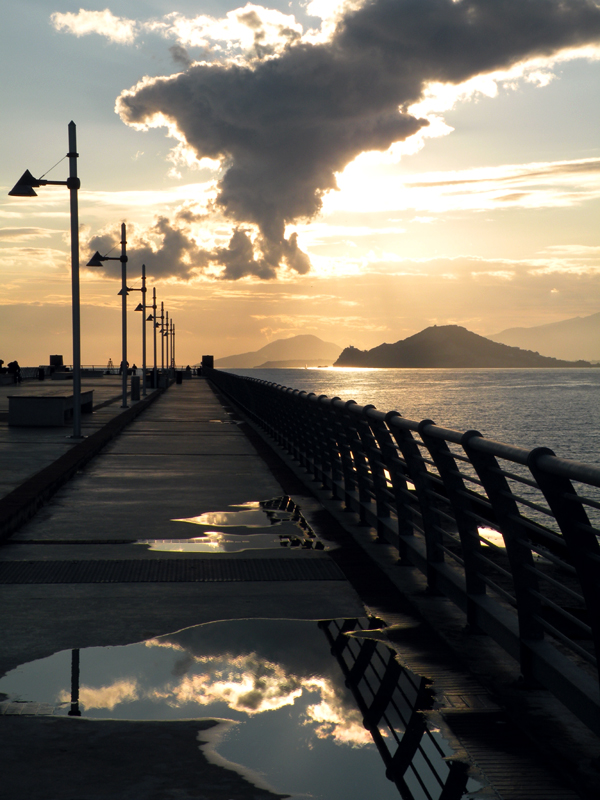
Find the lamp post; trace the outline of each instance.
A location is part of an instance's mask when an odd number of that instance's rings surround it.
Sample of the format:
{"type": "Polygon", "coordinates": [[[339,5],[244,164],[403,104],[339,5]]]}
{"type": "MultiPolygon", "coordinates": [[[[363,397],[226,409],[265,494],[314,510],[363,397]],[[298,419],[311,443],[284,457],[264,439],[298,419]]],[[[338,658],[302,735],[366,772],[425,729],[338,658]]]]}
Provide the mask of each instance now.
{"type": "Polygon", "coordinates": [[[81,429],[81,384],[80,325],[79,251],[78,192],[80,185],[80,181],[77,175],[77,163],[76,124],[72,121],[68,124],[69,162],[69,178],[65,181],[55,181],[34,178],[30,171],[26,170],[17,183],[9,193],[10,196],[25,197],[34,197],[38,194],[33,190],[41,186],[52,185],[67,186],[70,192],[71,262],[72,298],[72,336],[73,358],[73,395],[74,399],[73,414],[73,438],[82,438],[81,429]]]}
{"type": "Polygon", "coordinates": [[[146,387],[146,290],[146,282],[145,263],[142,266],[142,286],[141,290],[142,296],[142,302],[136,307],[136,311],[142,311],[142,385],[142,391],[144,398],[147,394],[146,387]]]}
{"type": "Polygon", "coordinates": [[[167,372],[169,373],[171,368],[170,351],[170,340],[169,342],[170,328],[169,314],[167,310],[166,314],[165,331],[164,333],[166,345],[166,356],[167,372]]]}
{"type": "Polygon", "coordinates": [[[156,313],[157,309],[156,296],[156,288],[153,286],[153,314],[149,316],[147,321],[153,321],[153,353],[154,357],[153,376],[153,387],[155,391],[158,387],[157,372],[157,346],[156,331],[158,324],[156,321],[157,317],[156,313]]]}
{"type": "Polygon", "coordinates": [[[164,308],[164,303],[165,302],[161,301],[161,313],[160,317],[161,323],[160,322],[161,334],[161,372],[164,372],[165,363],[164,358],[164,321],[165,317],[164,308]]]}
{"type": "Polygon", "coordinates": [[[173,367],[176,368],[175,349],[175,326],[173,322],[172,323],[172,333],[171,337],[172,345],[172,355],[173,367]]]}
{"type": "Polygon", "coordinates": [[[106,256],[102,256],[96,251],[87,265],[89,267],[101,267],[104,261],[112,260],[121,262],[121,269],[122,287],[119,293],[122,299],[122,360],[121,364],[122,380],[122,408],[127,408],[127,333],[126,302],[129,290],[127,286],[126,273],[127,258],[126,249],[126,225],[122,222],[121,229],[121,256],[116,257],[106,256]]]}

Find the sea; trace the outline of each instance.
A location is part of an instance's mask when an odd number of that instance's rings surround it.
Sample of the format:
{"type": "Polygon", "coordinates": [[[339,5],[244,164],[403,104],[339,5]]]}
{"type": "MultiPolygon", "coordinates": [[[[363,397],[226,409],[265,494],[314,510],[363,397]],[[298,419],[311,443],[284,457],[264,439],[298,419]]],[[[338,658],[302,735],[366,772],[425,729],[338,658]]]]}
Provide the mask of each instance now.
{"type": "Polygon", "coordinates": [[[361,405],[371,404],[383,411],[395,410],[408,419],[418,421],[430,419],[440,426],[461,431],[475,429],[489,439],[526,448],[542,446],[551,448],[557,456],[591,464],[600,464],[600,368],[571,369],[381,369],[328,367],[293,369],[232,369],[227,371],[287,387],[357,402],[361,405]]]}

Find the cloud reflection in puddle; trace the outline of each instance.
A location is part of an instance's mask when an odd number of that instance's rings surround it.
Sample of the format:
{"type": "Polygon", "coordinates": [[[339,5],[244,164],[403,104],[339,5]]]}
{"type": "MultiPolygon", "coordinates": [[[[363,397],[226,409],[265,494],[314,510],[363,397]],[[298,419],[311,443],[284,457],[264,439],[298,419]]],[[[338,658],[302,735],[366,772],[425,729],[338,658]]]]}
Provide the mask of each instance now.
{"type": "Polygon", "coordinates": [[[172,519],[173,522],[183,522],[203,527],[226,528],[245,528],[244,534],[214,530],[207,531],[198,536],[185,540],[141,540],[137,543],[149,544],[151,550],[166,550],[178,552],[233,552],[251,549],[276,549],[282,547],[293,547],[322,550],[331,548],[320,540],[302,515],[298,506],[287,496],[261,501],[254,501],[228,506],[231,510],[206,512],[193,517],[172,519]],[[259,529],[271,529],[276,526],[284,529],[276,535],[253,532],[259,529]]]}

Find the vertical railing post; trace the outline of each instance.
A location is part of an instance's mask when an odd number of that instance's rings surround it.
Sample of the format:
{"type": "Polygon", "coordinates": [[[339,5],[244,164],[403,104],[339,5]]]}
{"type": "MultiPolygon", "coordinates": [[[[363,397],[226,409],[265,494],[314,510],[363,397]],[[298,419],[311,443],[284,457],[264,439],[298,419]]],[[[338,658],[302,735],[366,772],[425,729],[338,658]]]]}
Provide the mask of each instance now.
{"type": "Polygon", "coordinates": [[[356,505],[354,501],[354,496],[357,486],[357,480],[349,441],[346,432],[346,428],[343,422],[343,418],[345,410],[345,403],[341,400],[336,400],[331,403],[333,429],[335,438],[338,444],[343,478],[343,499],[346,510],[359,510],[352,508],[356,505]]]}
{"type": "Polygon", "coordinates": [[[567,478],[553,473],[544,467],[544,457],[556,455],[549,448],[539,447],[530,452],[527,464],[558,524],[567,546],[568,556],[577,574],[589,616],[588,623],[592,630],[596,658],[600,660],[600,547],[596,534],[592,529],[586,512],[571,481],[567,478]]]}
{"type": "MultiPolygon", "coordinates": [[[[471,430],[463,434],[461,443],[483,486],[493,510],[496,524],[502,533],[512,576],[519,624],[520,662],[523,678],[528,682],[532,681],[531,666],[531,654],[528,642],[542,640],[544,631],[538,620],[541,613],[540,603],[535,594],[538,590],[538,582],[533,569],[534,564],[531,548],[524,544],[527,536],[520,521],[519,509],[509,485],[494,456],[483,452],[475,445],[484,438],[478,431],[471,430]]],[[[481,551],[480,545],[474,553],[475,559],[474,568],[477,569],[477,556],[481,551]]]]}
{"type": "MultiPolygon", "coordinates": [[[[388,487],[388,481],[385,473],[386,467],[383,455],[372,429],[372,421],[369,416],[369,411],[376,411],[375,405],[367,405],[361,408],[360,416],[356,415],[356,429],[369,466],[371,481],[375,497],[376,511],[376,529],[379,538],[384,539],[387,529],[382,520],[390,519],[390,505],[394,498],[388,487]]],[[[350,412],[354,415],[353,407],[350,407],[350,412]]]]}
{"type": "Polygon", "coordinates": [[[407,498],[409,493],[404,465],[398,456],[398,448],[394,441],[386,422],[388,416],[381,411],[377,414],[367,413],[369,424],[378,445],[384,467],[388,472],[391,485],[398,530],[398,541],[393,543],[397,547],[402,560],[403,554],[403,545],[402,538],[414,534],[410,510],[407,498]]]}
{"type": "MultiPolygon", "coordinates": [[[[442,481],[455,522],[461,545],[467,595],[467,623],[474,631],[477,627],[475,609],[469,601],[468,595],[480,595],[485,593],[485,584],[480,575],[477,562],[474,557],[480,545],[477,524],[473,516],[472,503],[462,477],[454,459],[452,452],[443,438],[432,435],[427,431],[435,424],[430,420],[423,420],[419,425],[419,433],[430,454],[442,481]]],[[[436,555],[440,561],[444,561],[443,536],[440,532],[436,555]]]]}
{"type": "Polygon", "coordinates": [[[353,472],[355,476],[355,486],[358,490],[358,505],[353,510],[358,512],[361,523],[367,524],[367,509],[371,503],[372,483],[370,479],[370,468],[359,437],[356,425],[350,415],[349,407],[357,405],[354,400],[349,400],[344,405],[344,409],[340,416],[340,421],[343,428],[351,459],[353,472]]]}
{"type": "Polygon", "coordinates": [[[335,400],[340,400],[336,397],[331,399],[322,396],[319,401],[323,417],[323,434],[325,443],[327,450],[328,463],[330,472],[330,481],[329,488],[333,498],[337,500],[341,499],[340,492],[340,487],[343,481],[343,471],[339,445],[336,437],[335,424],[335,410],[333,404],[335,400]]]}
{"type": "MultiPolygon", "coordinates": [[[[427,562],[432,563],[439,559],[439,552],[438,542],[440,535],[438,530],[440,526],[437,509],[431,501],[430,492],[430,479],[418,445],[406,423],[398,412],[391,411],[386,414],[385,420],[404,460],[406,467],[407,476],[415,487],[415,493],[423,526],[423,533],[425,541],[427,562]]],[[[400,553],[402,564],[411,564],[410,559],[406,554],[406,548],[401,546],[400,553]]]]}

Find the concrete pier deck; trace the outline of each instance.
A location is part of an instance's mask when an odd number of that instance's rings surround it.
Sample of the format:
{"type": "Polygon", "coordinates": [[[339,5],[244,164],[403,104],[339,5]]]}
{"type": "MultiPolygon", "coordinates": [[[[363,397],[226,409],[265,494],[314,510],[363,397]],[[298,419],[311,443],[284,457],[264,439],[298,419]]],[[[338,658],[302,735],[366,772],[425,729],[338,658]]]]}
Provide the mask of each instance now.
{"type": "MultiPolygon", "coordinates": [[[[444,640],[436,636],[408,595],[419,591],[410,575],[396,581],[384,552],[371,559],[277,456],[267,450],[244,421],[201,379],[187,380],[122,410],[117,381],[108,377],[94,384],[96,412],[84,421],[85,442],[68,440],[68,429],[9,429],[3,421],[5,386],[0,397],[0,507],[26,484],[34,504],[35,483],[77,448],[90,450],[71,477],[23,524],[0,546],[0,603],[3,633],[0,648],[0,676],[19,665],[65,650],[138,642],[203,623],[235,619],[321,620],[359,617],[370,611],[388,624],[390,641],[407,667],[433,678],[438,700],[430,720],[445,730],[458,755],[469,761],[482,789],[473,797],[539,800],[567,800],[593,796],[594,773],[588,763],[594,744],[587,738],[577,761],[566,754],[557,774],[543,754],[545,741],[532,742],[508,717],[489,686],[470,673],[444,640]],[[334,549],[322,550],[283,547],[212,553],[194,551],[188,544],[199,532],[198,516],[218,512],[241,513],[257,503],[290,496],[310,525],[334,549]],[[585,774],[580,781],[568,780],[569,767],[585,774]]],[[[198,748],[202,725],[199,721],[116,723],[4,712],[0,719],[5,744],[0,749],[0,798],[193,798],[273,797],[277,795],[207,761],[198,748]],[[118,758],[126,745],[129,758],[118,758]]],[[[24,384],[18,389],[33,392],[40,387],[24,384]]],[[[243,537],[243,524],[229,529],[243,537]]]]}

